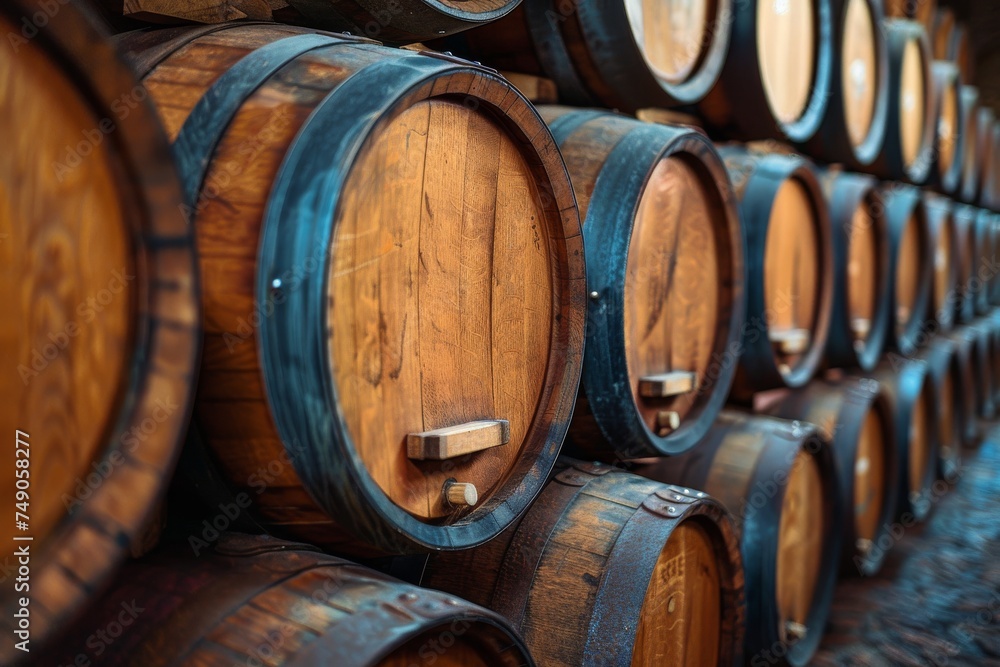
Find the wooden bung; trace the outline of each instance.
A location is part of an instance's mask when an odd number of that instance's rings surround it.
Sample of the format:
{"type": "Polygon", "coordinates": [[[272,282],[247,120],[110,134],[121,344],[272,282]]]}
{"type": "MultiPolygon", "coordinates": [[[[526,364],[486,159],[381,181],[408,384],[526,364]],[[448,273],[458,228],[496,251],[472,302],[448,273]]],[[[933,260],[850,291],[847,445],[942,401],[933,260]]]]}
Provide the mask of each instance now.
{"type": "Polygon", "coordinates": [[[724,404],[735,370],[725,359],[738,343],[743,316],[743,245],[738,214],[725,168],[709,139],[695,128],[648,123],[609,112],[543,106],[538,109],[549,125],[568,168],[583,221],[587,260],[588,322],[583,378],[568,442],[583,458],[629,458],[682,452],[696,444],[724,404]]]}
{"type": "Polygon", "coordinates": [[[160,45],[141,33],[133,46],[151,66],[144,80],[173,139],[192,202],[204,283],[206,333],[195,420],[224,485],[219,493],[250,493],[257,522],[288,535],[352,554],[464,548],[488,540],[528,506],[553,464],[572,412],[581,369],[586,295],[580,222],[559,150],[530,104],[496,73],[452,57],[385,48],[367,40],[282,26],[251,25],[184,34],[167,30],[160,45]],[[478,503],[451,503],[443,489],[449,479],[476,488],[478,503]],[[251,486],[260,467],[279,469],[263,491],[251,486]]]}
{"type": "Polygon", "coordinates": [[[956,342],[940,335],[918,357],[928,364],[929,379],[935,390],[938,419],[939,445],[935,478],[951,483],[957,482],[962,470],[962,451],[967,414],[966,406],[971,397],[971,377],[967,376],[968,368],[962,362],[956,342]]]}
{"type": "Polygon", "coordinates": [[[0,483],[8,503],[0,560],[15,567],[0,594],[4,640],[0,646],[0,663],[11,664],[26,656],[14,631],[26,631],[16,614],[30,606],[30,641],[23,644],[33,652],[84,608],[146,532],[175,466],[190,409],[199,340],[198,276],[192,233],[183,214],[181,190],[170,151],[151,105],[88,5],[73,1],[52,6],[38,0],[13,0],[0,6],[0,82],[0,118],[5,122],[5,148],[0,154],[0,295],[8,312],[0,320],[0,353],[2,357],[0,425],[10,441],[0,483]],[[30,587],[13,585],[18,559],[30,549],[30,587]],[[21,37],[25,25],[37,32],[30,39],[21,37]]]}
{"type": "Polygon", "coordinates": [[[734,384],[734,393],[741,398],[753,391],[782,387],[803,387],[815,373],[822,359],[830,327],[834,281],[832,235],[828,206],[815,172],[810,163],[798,156],[758,153],[737,145],[725,145],[720,148],[740,203],[747,249],[747,324],[743,327],[742,352],[734,384]]]}
{"type": "Polygon", "coordinates": [[[933,163],[929,178],[929,183],[945,194],[953,194],[957,192],[961,184],[963,164],[964,134],[965,130],[960,107],[961,85],[957,68],[950,62],[934,61],[931,66],[932,94],[932,111],[934,127],[933,151],[933,163]]]}
{"type": "Polygon", "coordinates": [[[882,25],[887,44],[889,65],[888,76],[889,97],[887,123],[888,127],[881,150],[868,171],[883,178],[923,184],[929,176],[934,158],[934,118],[932,102],[931,56],[927,36],[922,26],[912,21],[900,19],[886,19],[882,25]]]}
{"type": "Polygon", "coordinates": [[[980,181],[981,153],[983,146],[979,136],[981,130],[979,124],[980,95],[978,89],[972,86],[965,85],[961,87],[960,102],[960,115],[962,119],[964,135],[963,139],[961,188],[957,194],[959,200],[970,204],[976,201],[980,181]]]}
{"type": "Polygon", "coordinates": [[[755,656],[781,642],[788,647],[783,662],[796,667],[807,664],[818,646],[828,614],[840,559],[841,509],[832,448],[818,436],[814,425],[724,411],[695,451],[679,456],[663,458],[635,470],[640,474],[665,483],[701,489],[717,498],[734,516],[738,525],[746,579],[747,633],[744,656],[755,656]]]}
{"type": "Polygon", "coordinates": [[[889,287],[890,246],[885,208],[877,190],[878,182],[871,176],[848,173],[832,168],[821,172],[820,181],[830,208],[833,254],[834,293],[830,328],[824,358],[826,366],[848,368],[857,366],[869,372],[876,365],[885,345],[890,319],[888,307],[889,287]]]}
{"type": "Polygon", "coordinates": [[[924,520],[931,509],[933,496],[932,487],[936,479],[940,431],[937,393],[926,362],[918,359],[909,359],[890,353],[873,374],[873,378],[883,385],[889,397],[894,417],[900,481],[897,487],[897,516],[918,521],[924,520]]]}
{"type": "Polygon", "coordinates": [[[830,102],[816,135],[804,144],[805,151],[814,157],[846,165],[850,168],[861,169],[871,164],[876,157],[885,137],[889,95],[888,80],[888,53],[881,28],[883,16],[880,0],[832,0],[832,9],[835,19],[833,42],[835,46],[828,94],[830,102]]]}
{"type": "Polygon", "coordinates": [[[115,642],[101,645],[99,664],[106,667],[189,665],[335,665],[339,667],[403,667],[421,663],[433,655],[435,665],[446,667],[529,667],[535,664],[517,632],[500,615],[451,596],[407,584],[342,559],[317,552],[314,548],[269,537],[226,533],[210,551],[192,554],[186,545],[166,549],[127,566],[113,588],[100,598],[92,613],[68,629],[64,637],[38,664],[76,664],[76,655],[94,655],[94,627],[127,626],[115,642]]]}
{"type": "Polygon", "coordinates": [[[557,473],[525,516],[498,538],[476,549],[431,555],[420,584],[445,591],[501,613],[520,632],[536,661],[548,667],[573,667],[602,664],[655,667],[667,664],[685,667],[731,666],[742,654],[745,616],[743,568],[733,520],[720,504],[700,491],[661,484],[605,466],[562,459],[557,473]]]}
{"type": "Polygon", "coordinates": [[[927,317],[938,324],[937,332],[947,332],[953,327],[955,320],[955,306],[958,296],[959,272],[959,246],[958,231],[954,220],[952,203],[948,199],[930,192],[924,192],[924,200],[933,257],[932,272],[932,286],[927,317]]]}
{"type": "Polygon", "coordinates": [[[890,538],[889,527],[894,519],[899,471],[893,416],[887,393],[876,381],[861,377],[846,376],[840,381],[815,381],[802,390],[786,391],[765,410],[767,414],[789,420],[798,420],[815,425],[823,437],[830,442],[837,464],[839,496],[844,504],[845,519],[842,524],[841,572],[871,576],[879,570],[888,551],[884,546],[890,538]]]}
{"type": "MultiPolygon", "coordinates": [[[[961,438],[960,442],[963,447],[971,447],[977,444],[979,433],[977,417],[978,413],[978,400],[976,378],[978,362],[975,357],[975,347],[972,334],[966,327],[959,327],[943,337],[953,343],[955,352],[953,362],[958,368],[958,379],[952,387],[961,394],[961,411],[955,416],[960,425],[961,438]]],[[[934,349],[930,348],[929,353],[934,349]]]]}
{"type": "Polygon", "coordinates": [[[926,337],[926,317],[931,299],[934,257],[926,208],[919,189],[899,183],[884,185],[880,193],[886,211],[890,240],[890,286],[889,311],[891,319],[888,344],[905,356],[911,355],[926,337]]]}
{"type": "Polygon", "coordinates": [[[771,0],[747,0],[732,3],[732,36],[727,59],[718,83],[697,107],[707,123],[728,136],[741,139],[775,138],[800,143],[809,141],[819,129],[829,105],[834,55],[834,15],[831,0],[813,0],[797,2],[775,2],[771,0]]]}
{"type": "Polygon", "coordinates": [[[487,26],[434,42],[432,46],[471,58],[498,69],[517,71],[552,79],[557,84],[560,102],[582,106],[601,106],[631,112],[648,107],[667,108],[694,104],[703,98],[717,81],[730,46],[731,16],[737,3],[732,0],[627,0],[622,2],[534,0],[521,4],[506,17],[487,26]]]}

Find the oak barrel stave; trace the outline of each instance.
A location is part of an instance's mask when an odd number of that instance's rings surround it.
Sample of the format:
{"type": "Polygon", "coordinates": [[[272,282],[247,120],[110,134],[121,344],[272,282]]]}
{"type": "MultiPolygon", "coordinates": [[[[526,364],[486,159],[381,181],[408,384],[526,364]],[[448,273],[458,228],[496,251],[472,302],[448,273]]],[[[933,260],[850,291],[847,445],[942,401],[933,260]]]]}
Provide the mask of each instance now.
{"type": "Polygon", "coordinates": [[[959,300],[959,281],[963,268],[959,266],[960,258],[960,246],[957,229],[953,215],[953,206],[949,200],[926,191],[924,197],[933,256],[932,285],[929,302],[928,318],[937,324],[937,333],[943,333],[951,330],[956,320],[956,305],[959,300]]]}
{"type": "Polygon", "coordinates": [[[0,424],[13,440],[2,486],[12,505],[0,560],[17,567],[20,549],[30,549],[30,580],[6,587],[0,595],[5,640],[0,650],[0,661],[7,665],[32,656],[14,645],[30,638],[25,650],[38,651],[65,624],[82,613],[148,529],[175,465],[189,416],[199,342],[198,276],[193,237],[181,208],[182,197],[173,160],[154,110],[89,5],[71,1],[53,6],[32,0],[15,0],[0,7],[2,96],[0,115],[11,129],[0,162],[0,292],[9,311],[0,321],[2,366],[0,424]],[[30,615],[30,632],[14,616],[24,606],[30,615]]]}
{"type": "Polygon", "coordinates": [[[74,625],[44,660],[45,664],[74,664],[77,655],[90,656],[107,667],[165,667],[169,665],[212,665],[257,664],[299,666],[327,664],[348,667],[385,667],[415,664],[433,657],[436,664],[458,667],[522,667],[535,664],[516,631],[499,615],[462,600],[413,586],[341,559],[316,552],[313,548],[268,537],[233,533],[225,534],[209,552],[194,553],[179,545],[128,565],[113,588],[104,595],[86,621],[74,625]],[[94,627],[111,627],[118,622],[126,628],[109,644],[95,642],[94,627]]]}
{"type": "Polygon", "coordinates": [[[692,489],[664,485],[602,465],[563,459],[559,471],[518,525],[487,544],[469,551],[431,555],[421,584],[450,592],[502,613],[521,633],[540,664],[566,666],[615,664],[653,667],[664,663],[686,665],[729,665],[739,658],[744,630],[743,569],[732,519],[719,503],[692,489]]]}
{"type": "Polygon", "coordinates": [[[969,204],[975,203],[978,192],[978,186],[981,178],[980,171],[982,145],[979,126],[980,96],[978,88],[970,85],[963,85],[961,89],[960,104],[960,113],[963,125],[962,173],[960,190],[956,193],[958,199],[969,204]]]}
{"type": "Polygon", "coordinates": [[[928,182],[944,194],[954,195],[960,189],[963,167],[965,139],[964,119],[961,110],[961,82],[957,68],[953,63],[937,60],[931,63],[933,141],[933,159],[928,182]]]}
{"type": "Polygon", "coordinates": [[[369,40],[284,27],[235,26],[182,41],[145,78],[175,141],[195,215],[204,272],[207,331],[196,417],[206,448],[233,493],[251,495],[257,520],[270,530],[354,555],[462,548],[490,539],[523,510],[541,487],[567,429],[580,373],[586,301],[582,239],[569,179],[551,136],[527,101],[496,73],[460,60],[380,47],[369,40]],[[509,422],[510,440],[438,460],[417,460],[408,455],[408,440],[433,430],[499,419],[509,422]],[[453,505],[446,490],[454,482],[475,485],[468,504],[453,505]],[[483,276],[460,266],[487,267],[483,276]],[[261,469],[273,470],[259,489],[261,469]]]}
{"type": "Polygon", "coordinates": [[[659,481],[704,489],[725,504],[737,521],[746,576],[747,606],[747,637],[743,658],[748,664],[779,644],[785,648],[784,656],[773,653],[781,664],[806,665],[818,647],[829,611],[840,558],[841,507],[832,450],[809,424],[727,411],[723,412],[700,446],[688,454],[660,459],[637,469],[638,473],[659,481]]]}

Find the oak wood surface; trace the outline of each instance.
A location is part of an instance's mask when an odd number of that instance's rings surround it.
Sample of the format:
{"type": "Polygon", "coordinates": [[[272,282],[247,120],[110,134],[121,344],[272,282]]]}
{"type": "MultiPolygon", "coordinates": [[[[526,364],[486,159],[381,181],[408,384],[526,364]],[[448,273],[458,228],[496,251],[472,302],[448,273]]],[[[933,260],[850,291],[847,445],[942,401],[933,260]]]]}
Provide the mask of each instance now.
{"type": "Polygon", "coordinates": [[[923,136],[927,103],[927,96],[931,93],[926,88],[927,73],[930,63],[925,62],[918,42],[910,39],[903,51],[902,58],[899,96],[900,100],[900,122],[899,129],[904,165],[908,167],[918,158],[923,147],[923,136]]]}
{"type": "Polygon", "coordinates": [[[782,122],[791,123],[799,119],[805,110],[810,100],[816,62],[814,30],[817,19],[812,2],[795,2],[783,3],[762,1],[757,3],[757,34],[758,56],[765,92],[775,117],[782,122]]]}
{"type": "Polygon", "coordinates": [[[875,31],[880,28],[874,25],[872,14],[866,0],[847,0],[840,54],[844,112],[850,139],[856,145],[860,145],[868,137],[875,114],[876,96],[878,89],[878,77],[885,75],[879,69],[875,31]]]}

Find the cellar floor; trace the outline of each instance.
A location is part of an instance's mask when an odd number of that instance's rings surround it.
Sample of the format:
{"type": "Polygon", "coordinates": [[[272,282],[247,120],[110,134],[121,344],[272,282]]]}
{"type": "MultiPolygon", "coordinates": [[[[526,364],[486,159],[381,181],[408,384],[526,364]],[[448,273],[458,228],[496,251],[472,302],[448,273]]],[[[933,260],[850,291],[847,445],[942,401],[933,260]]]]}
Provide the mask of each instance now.
{"type": "Polygon", "coordinates": [[[909,528],[887,557],[883,570],[876,577],[845,580],[839,585],[825,638],[813,664],[824,667],[854,665],[875,667],[936,665],[940,667],[1000,665],[1000,425],[992,424],[980,449],[967,453],[962,475],[956,489],[939,500],[926,526],[909,528]]]}

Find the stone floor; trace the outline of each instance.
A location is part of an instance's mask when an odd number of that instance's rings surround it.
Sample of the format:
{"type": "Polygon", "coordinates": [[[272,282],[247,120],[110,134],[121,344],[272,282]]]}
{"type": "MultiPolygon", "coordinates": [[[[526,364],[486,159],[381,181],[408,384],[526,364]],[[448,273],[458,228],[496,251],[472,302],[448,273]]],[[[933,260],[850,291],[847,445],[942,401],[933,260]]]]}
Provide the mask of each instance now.
{"type": "Polygon", "coordinates": [[[1000,426],[993,426],[990,435],[978,450],[967,453],[958,487],[939,501],[926,525],[906,529],[876,577],[847,579],[840,582],[824,641],[812,664],[824,667],[854,665],[875,667],[935,665],[941,667],[1000,665],[1000,426]]]}

